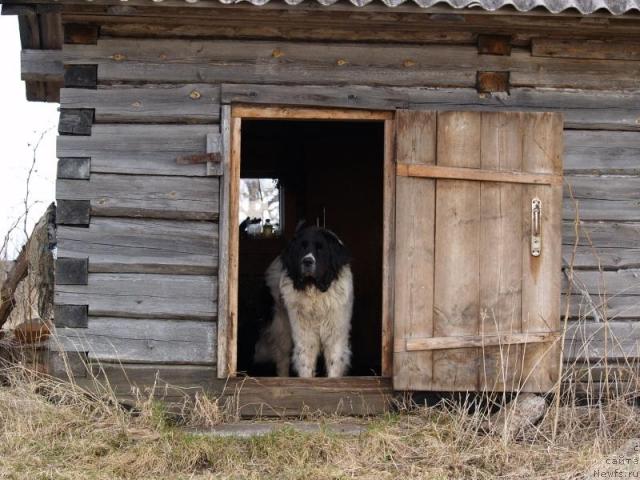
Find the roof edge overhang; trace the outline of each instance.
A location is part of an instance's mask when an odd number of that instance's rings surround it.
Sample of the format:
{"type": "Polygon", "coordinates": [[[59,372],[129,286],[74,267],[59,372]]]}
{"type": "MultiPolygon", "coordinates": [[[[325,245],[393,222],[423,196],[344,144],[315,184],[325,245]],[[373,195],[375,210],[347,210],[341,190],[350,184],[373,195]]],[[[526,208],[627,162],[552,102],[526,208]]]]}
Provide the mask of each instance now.
{"type": "MultiPolygon", "coordinates": [[[[0,0],[3,15],[18,15],[22,50],[61,50],[64,38],[62,15],[84,7],[102,9],[102,15],[121,14],[136,15],[137,9],[152,9],[162,16],[167,15],[169,11],[178,9],[182,12],[191,9],[214,12],[259,10],[263,12],[289,10],[329,13],[334,12],[344,15],[353,13],[404,14],[426,15],[429,20],[463,22],[466,15],[476,16],[521,17],[534,16],[552,19],[569,18],[580,18],[580,24],[606,23],[611,19],[626,22],[640,19],[640,0],[0,0]]],[[[27,100],[34,101],[58,102],[61,83],[58,79],[32,80],[25,78],[27,90],[27,100]]]]}

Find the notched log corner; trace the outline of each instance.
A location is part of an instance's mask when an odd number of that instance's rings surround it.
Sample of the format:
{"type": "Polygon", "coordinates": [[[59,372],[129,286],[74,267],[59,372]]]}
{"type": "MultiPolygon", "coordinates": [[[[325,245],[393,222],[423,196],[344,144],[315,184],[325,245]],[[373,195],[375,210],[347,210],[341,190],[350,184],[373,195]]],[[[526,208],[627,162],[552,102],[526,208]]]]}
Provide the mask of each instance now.
{"type": "Polygon", "coordinates": [[[477,71],[476,86],[478,93],[488,93],[509,92],[510,72],[487,72],[477,71]]]}
{"type": "Polygon", "coordinates": [[[88,258],[57,258],[55,265],[55,285],[88,285],[88,258]]]}
{"type": "Polygon", "coordinates": [[[54,307],[54,323],[57,328],[63,327],[74,328],[88,328],[88,305],[76,305],[56,304],[54,307]]]}
{"type": "Polygon", "coordinates": [[[60,225],[88,226],[90,222],[91,205],[89,200],[58,200],[57,204],[56,223],[60,225]]]}
{"type": "Polygon", "coordinates": [[[68,109],[62,108],[60,111],[60,116],[58,128],[59,135],[72,135],[91,136],[92,126],[94,121],[95,111],[92,109],[68,109]]]}

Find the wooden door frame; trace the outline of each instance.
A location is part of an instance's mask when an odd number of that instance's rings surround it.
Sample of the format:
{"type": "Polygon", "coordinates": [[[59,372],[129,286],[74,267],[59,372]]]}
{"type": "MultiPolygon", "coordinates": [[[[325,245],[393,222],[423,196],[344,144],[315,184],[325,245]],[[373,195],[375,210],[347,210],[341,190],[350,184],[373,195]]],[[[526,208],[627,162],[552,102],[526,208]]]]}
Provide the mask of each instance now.
{"type": "Polygon", "coordinates": [[[223,141],[223,181],[220,206],[222,212],[228,205],[228,210],[220,216],[220,241],[218,313],[218,348],[217,369],[219,378],[234,377],[237,373],[238,282],[239,250],[239,220],[238,216],[241,151],[241,133],[242,119],[354,121],[384,121],[383,197],[382,308],[381,355],[382,377],[391,377],[393,372],[393,271],[395,219],[395,179],[396,175],[394,156],[395,124],[394,111],[313,107],[293,107],[239,103],[222,106],[221,130],[223,141]]]}

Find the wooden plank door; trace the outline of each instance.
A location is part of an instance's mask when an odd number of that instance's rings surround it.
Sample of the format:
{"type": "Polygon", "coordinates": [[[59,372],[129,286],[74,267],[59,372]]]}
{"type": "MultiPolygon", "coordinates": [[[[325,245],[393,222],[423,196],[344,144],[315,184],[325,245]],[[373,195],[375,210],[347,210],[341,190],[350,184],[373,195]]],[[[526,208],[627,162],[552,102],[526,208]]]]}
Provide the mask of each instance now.
{"type": "Polygon", "coordinates": [[[559,114],[525,113],[398,111],[396,115],[396,230],[394,312],[394,388],[400,390],[465,391],[546,391],[556,382],[559,368],[560,274],[562,175],[562,118],[559,114]]]}

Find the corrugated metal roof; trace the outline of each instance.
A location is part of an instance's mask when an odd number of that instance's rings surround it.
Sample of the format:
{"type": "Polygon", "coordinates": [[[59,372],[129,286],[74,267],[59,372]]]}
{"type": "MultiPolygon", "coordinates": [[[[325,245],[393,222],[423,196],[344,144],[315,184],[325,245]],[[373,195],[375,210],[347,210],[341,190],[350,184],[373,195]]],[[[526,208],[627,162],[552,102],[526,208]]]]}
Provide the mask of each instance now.
{"type": "MultiPolygon", "coordinates": [[[[600,10],[609,12],[615,15],[619,15],[633,11],[640,11],[640,0],[349,0],[351,4],[360,7],[379,1],[389,7],[393,7],[412,2],[423,8],[427,8],[437,5],[447,5],[456,9],[471,8],[478,8],[488,11],[494,11],[506,6],[511,6],[522,13],[538,7],[542,7],[553,13],[558,13],[572,8],[583,14],[589,14],[600,10]]],[[[225,4],[232,4],[248,2],[254,5],[264,5],[271,0],[219,0],[225,4]]],[[[315,0],[320,4],[326,6],[332,5],[342,0],[315,0]]],[[[290,5],[298,5],[306,0],[283,0],[290,5]]],[[[198,0],[185,0],[192,4],[198,0]]]]}

